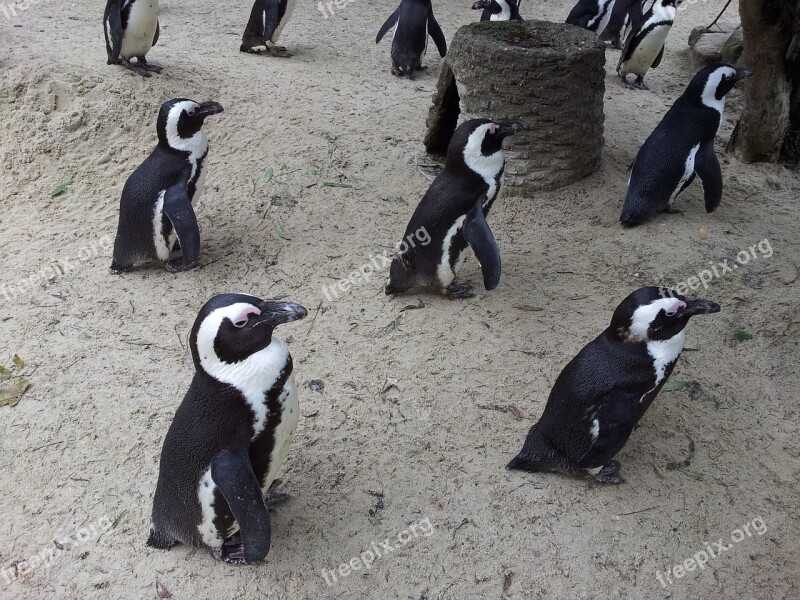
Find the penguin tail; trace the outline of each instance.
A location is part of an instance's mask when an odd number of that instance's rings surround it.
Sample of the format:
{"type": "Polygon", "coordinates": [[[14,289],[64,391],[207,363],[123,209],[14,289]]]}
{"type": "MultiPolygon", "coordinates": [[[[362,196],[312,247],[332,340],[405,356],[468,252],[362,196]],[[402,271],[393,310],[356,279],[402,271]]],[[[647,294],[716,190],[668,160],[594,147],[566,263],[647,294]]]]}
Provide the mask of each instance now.
{"type": "Polygon", "coordinates": [[[629,195],[626,200],[619,220],[623,227],[629,228],[640,225],[645,222],[651,219],[653,212],[642,198],[632,197],[629,195]]]}
{"type": "Polygon", "coordinates": [[[151,528],[149,536],[146,545],[158,549],[169,549],[177,543],[176,541],[166,534],[151,528]]]}
{"type": "Polygon", "coordinates": [[[507,464],[506,469],[513,470],[518,470],[531,472],[553,471],[552,467],[548,464],[545,464],[538,456],[527,453],[525,451],[521,452],[507,464]]]}
{"type": "Polygon", "coordinates": [[[570,471],[567,459],[551,446],[541,434],[535,424],[527,436],[523,447],[516,457],[509,462],[506,468],[510,470],[519,470],[531,472],[549,472],[570,471]]]}

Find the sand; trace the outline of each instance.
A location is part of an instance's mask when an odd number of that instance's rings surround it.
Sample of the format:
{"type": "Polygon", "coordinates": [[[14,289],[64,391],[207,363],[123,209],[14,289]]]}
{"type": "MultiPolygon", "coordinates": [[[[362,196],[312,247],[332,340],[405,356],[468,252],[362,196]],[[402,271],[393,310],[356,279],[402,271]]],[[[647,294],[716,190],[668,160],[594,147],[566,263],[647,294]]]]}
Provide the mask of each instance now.
{"type": "MultiPolygon", "coordinates": [[[[2,275],[0,297],[0,365],[22,356],[31,386],[16,407],[1,406],[0,599],[156,598],[157,581],[176,598],[390,598],[435,599],[490,598],[795,598],[800,596],[798,382],[798,176],[776,165],[745,165],[722,153],[725,196],[717,212],[706,215],[697,183],[677,201],[686,211],[629,231],[617,225],[629,166],[639,146],[697,68],[684,48],[691,27],[712,21],[721,3],[693,3],[679,13],[663,62],[647,79],[651,91],[626,91],[613,73],[618,51],[607,51],[605,148],[602,171],[562,190],[521,198],[502,196],[489,219],[502,253],[504,272],[498,289],[485,293],[475,257],[469,257],[461,277],[476,284],[478,297],[458,303],[422,293],[389,301],[382,292],[383,271],[329,302],[324,289],[393,247],[430,181],[420,140],[442,59],[429,53],[430,70],[412,82],[389,75],[389,43],[373,44],[376,31],[395,6],[387,0],[355,0],[324,19],[313,2],[301,2],[282,39],[295,56],[287,61],[237,52],[250,4],[163,1],[161,40],[148,57],[165,73],[146,81],[121,68],[105,65],[100,2],[41,0],[0,23],[6,50],[0,61],[2,275]],[[216,563],[201,549],[154,550],[145,546],[162,439],[194,373],[185,341],[198,309],[212,295],[225,290],[292,299],[309,308],[308,319],[279,328],[294,357],[303,415],[281,480],[292,498],[273,513],[272,549],[265,565],[241,568],[216,563]],[[643,284],[676,284],[725,259],[734,264],[747,250],[748,260],[711,281],[701,295],[722,304],[721,314],[693,319],[673,381],[689,385],[660,395],[620,455],[627,484],[610,488],[563,476],[508,472],[504,468],[539,415],[557,374],[579,349],[606,327],[616,303],[643,284]],[[116,277],[108,272],[121,188],[155,144],[155,116],[161,101],[177,96],[220,101],[226,112],[207,121],[210,147],[207,187],[196,209],[202,232],[201,268],[177,275],[154,266],[116,277]],[[673,569],[721,540],[730,548],[678,578],[673,569]],[[49,192],[69,178],[74,184],[54,199],[49,192]],[[692,455],[683,471],[666,467],[692,455]],[[737,342],[737,329],[753,337],[737,342]]],[[[479,18],[466,1],[439,1],[434,8],[448,40],[460,25],[479,18]]],[[[522,16],[563,21],[571,7],[568,1],[523,2],[522,16]]],[[[733,91],[718,138],[721,153],[741,107],[741,93],[733,91]]]]}

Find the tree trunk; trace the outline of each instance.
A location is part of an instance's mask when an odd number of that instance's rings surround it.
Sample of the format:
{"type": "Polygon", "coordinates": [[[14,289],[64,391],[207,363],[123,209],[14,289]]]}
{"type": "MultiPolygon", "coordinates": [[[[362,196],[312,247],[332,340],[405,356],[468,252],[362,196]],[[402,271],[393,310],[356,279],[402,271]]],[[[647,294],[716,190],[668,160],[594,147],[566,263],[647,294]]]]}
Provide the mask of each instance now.
{"type": "Polygon", "coordinates": [[[744,49],[742,62],[753,70],[753,76],[744,84],[745,109],[732,135],[729,146],[737,157],[746,162],[776,162],[780,160],[795,164],[800,157],[800,0],[740,0],[739,10],[744,34],[744,49]]]}

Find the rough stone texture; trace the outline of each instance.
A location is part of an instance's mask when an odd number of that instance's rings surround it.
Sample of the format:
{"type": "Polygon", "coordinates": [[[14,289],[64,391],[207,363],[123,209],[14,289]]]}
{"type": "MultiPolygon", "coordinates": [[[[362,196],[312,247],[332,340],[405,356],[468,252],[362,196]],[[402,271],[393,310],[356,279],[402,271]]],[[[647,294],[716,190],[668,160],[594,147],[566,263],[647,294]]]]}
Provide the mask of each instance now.
{"type": "Polygon", "coordinates": [[[706,32],[696,40],[692,48],[693,54],[701,61],[706,63],[719,62],[721,59],[721,51],[723,46],[730,34],[719,32],[706,32]]]}
{"type": "Polygon", "coordinates": [[[426,149],[433,153],[443,153],[457,123],[473,118],[482,117],[498,120],[519,120],[525,125],[525,130],[508,139],[505,184],[510,193],[522,195],[529,191],[557,189],[595,172],[601,165],[604,114],[603,110],[605,46],[595,34],[574,26],[552,22],[526,21],[528,22],[476,23],[462,27],[456,34],[445,59],[427,122],[426,149]]]}
{"type": "Polygon", "coordinates": [[[743,29],[739,26],[728,38],[723,45],[721,51],[721,60],[724,62],[734,64],[738,62],[742,55],[744,47],[744,42],[743,29]]]}
{"type": "Polygon", "coordinates": [[[737,63],[743,51],[743,30],[739,24],[726,22],[716,24],[710,31],[704,26],[694,28],[689,36],[688,44],[692,49],[694,56],[703,62],[708,63],[716,62],[737,63]]]}

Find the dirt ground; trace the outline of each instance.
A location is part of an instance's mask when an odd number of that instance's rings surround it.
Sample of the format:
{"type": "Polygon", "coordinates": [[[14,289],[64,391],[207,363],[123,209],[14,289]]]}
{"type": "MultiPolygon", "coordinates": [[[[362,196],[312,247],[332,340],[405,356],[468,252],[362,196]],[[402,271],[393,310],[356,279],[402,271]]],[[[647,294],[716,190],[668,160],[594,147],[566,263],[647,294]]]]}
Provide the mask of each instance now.
{"type": "MultiPolygon", "coordinates": [[[[286,61],[237,52],[250,3],[162,1],[161,39],[147,58],[166,69],[146,81],[121,68],[106,66],[99,2],[42,0],[0,21],[5,50],[0,62],[2,154],[0,365],[22,356],[31,386],[17,407],[1,406],[0,599],[157,598],[156,581],[175,598],[401,598],[405,599],[530,598],[800,598],[798,378],[799,301],[798,176],[778,166],[742,164],[722,153],[725,193],[720,209],[707,216],[698,183],[678,200],[686,214],[660,216],[646,226],[624,231],[617,222],[634,153],[697,68],[685,47],[690,29],[713,19],[723,2],[695,2],[679,13],[661,65],[646,78],[651,91],[624,90],[613,72],[619,52],[607,50],[605,146],[602,171],[561,191],[500,199],[489,220],[501,249],[504,271],[498,289],[484,293],[477,261],[470,256],[461,275],[481,290],[474,299],[457,302],[426,294],[388,300],[382,292],[385,270],[330,302],[323,289],[394,246],[429,182],[422,145],[424,122],[442,61],[430,46],[430,70],[412,82],[389,75],[389,38],[376,47],[374,34],[395,6],[388,0],[354,0],[326,20],[311,1],[300,2],[282,40],[296,56],[286,61]],[[241,568],[215,563],[205,551],[178,547],[168,552],[145,547],[161,442],[194,372],[185,341],[199,307],[212,295],[226,290],[285,297],[308,307],[309,318],[277,329],[293,355],[303,415],[281,480],[291,499],[273,514],[273,547],[265,565],[241,568]],[[605,328],[618,301],[643,284],[676,284],[725,259],[738,268],[714,278],[700,294],[723,305],[721,313],[692,320],[686,348],[671,378],[678,389],[661,394],[620,456],[627,484],[607,487],[560,476],[508,472],[504,468],[539,415],[557,374],[578,350],[605,328]],[[175,275],[155,266],[117,277],[108,272],[122,185],[155,144],[155,116],[162,101],[177,96],[220,101],[226,112],[207,121],[210,147],[207,187],[196,209],[202,232],[202,268],[175,275]],[[717,555],[678,578],[672,567],[709,551],[717,555]],[[26,289],[19,282],[44,271],[46,280],[26,289]],[[74,183],[54,199],[49,193],[69,178],[74,183]],[[667,468],[691,455],[689,467],[667,468]]],[[[468,0],[439,0],[434,9],[448,40],[460,25],[478,19],[468,0]]],[[[571,2],[525,0],[523,17],[563,21],[571,2]]],[[[733,91],[717,143],[721,153],[741,107],[739,91],[733,91]]]]}

